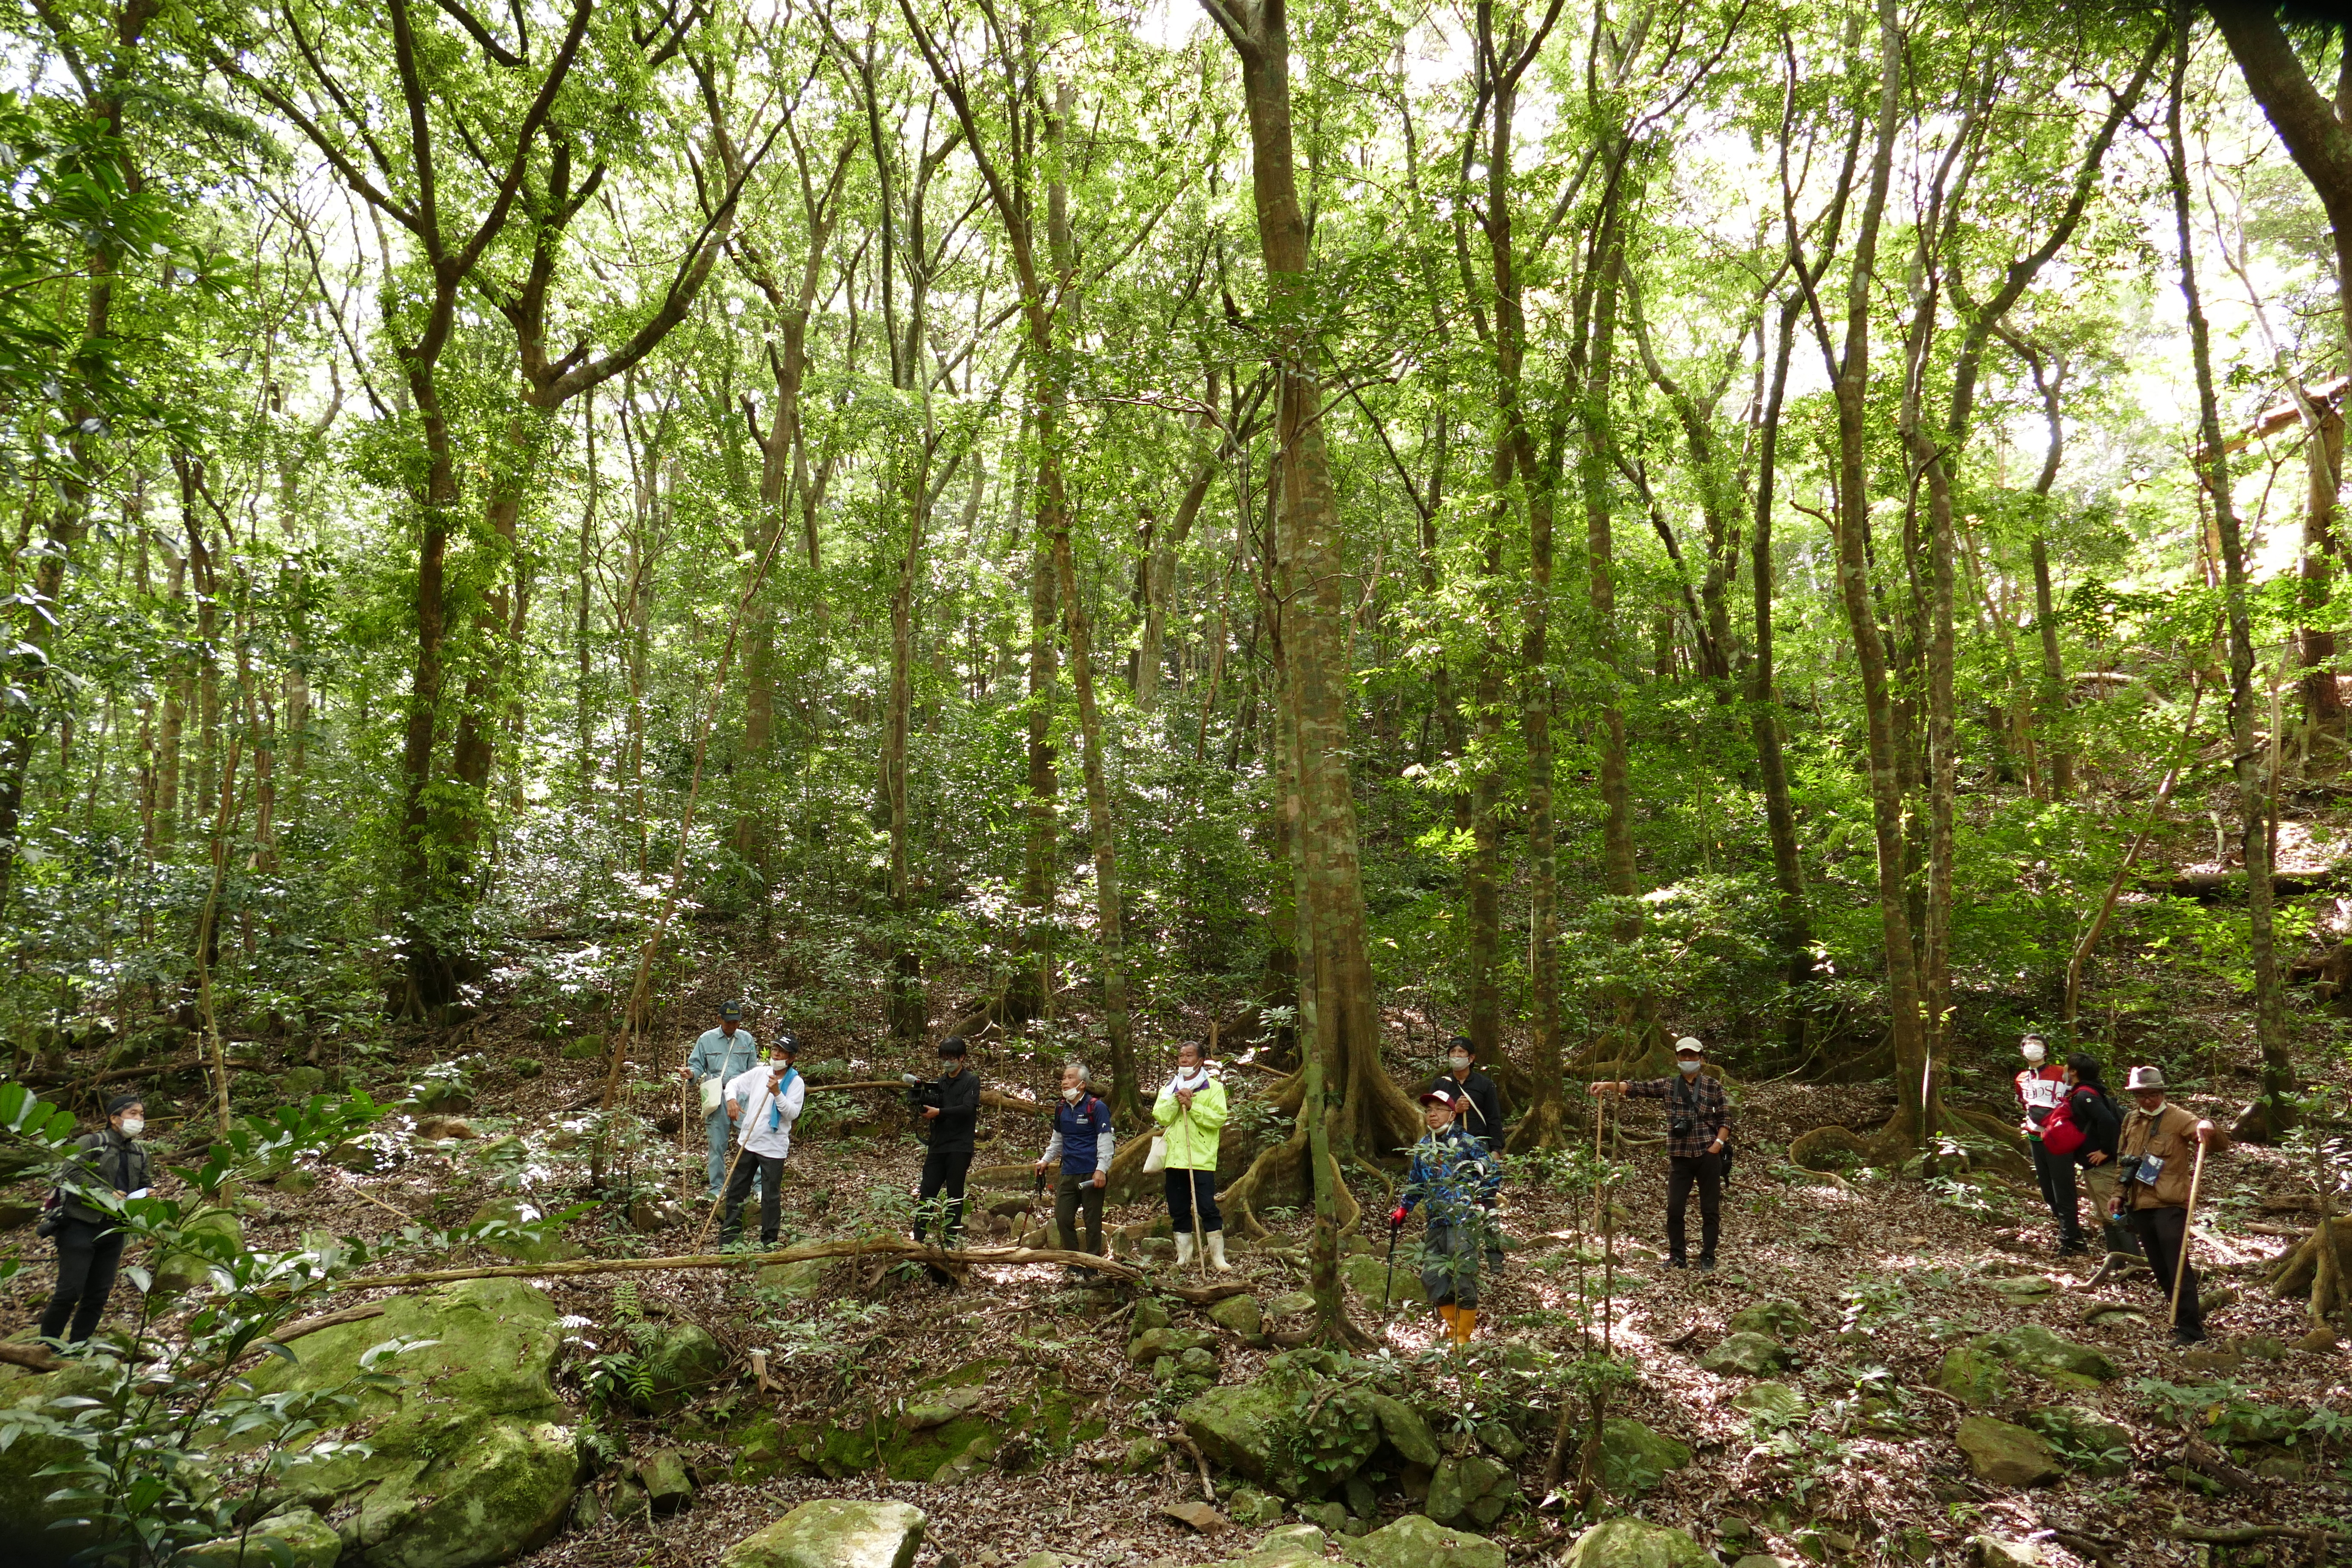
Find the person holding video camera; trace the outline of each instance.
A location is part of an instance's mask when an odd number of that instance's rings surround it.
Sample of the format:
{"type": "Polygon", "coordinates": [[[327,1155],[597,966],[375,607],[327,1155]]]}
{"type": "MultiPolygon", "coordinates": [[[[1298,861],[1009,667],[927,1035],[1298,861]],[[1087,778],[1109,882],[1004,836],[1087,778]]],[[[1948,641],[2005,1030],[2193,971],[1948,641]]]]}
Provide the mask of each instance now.
{"type": "Polygon", "coordinates": [[[1701,1074],[1705,1047],[1696,1037],[1685,1037],[1675,1041],[1676,1077],[1642,1081],[1600,1081],[1589,1086],[1594,1097],[1612,1090],[1622,1098],[1659,1099],[1666,1102],[1669,1164],[1666,1228],[1670,1268],[1687,1268],[1685,1218],[1690,1192],[1695,1184],[1700,1195],[1702,1236],[1698,1269],[1713,1271],[1720,1226],[1720,1198],[1731,1120],[1727,1098],[1720,1079],[1701,1074]]]}
{"type": "MultiPolygon", "coordinates": [[[[925,1238],[932,1205],[943,1203],[940,1227],[940,1246],[953,1247],[961,1229],[967,1173],[974,1153],[974,1141],[981,1090],[979,1076],[966,1068],[967,1043],[961,1037],[942,1038],[937,1048],[942,1073],[936,1080],[922,1080],[905,1075],[910,1100],[928,1127],[928,1150],[920,1178],[912,1238],[920,1244],[925,1238]]],[[[951,1289],[957,1286],[954,1277],[935,1265],[925,1266],[932,1282],[951,1289]]]]}

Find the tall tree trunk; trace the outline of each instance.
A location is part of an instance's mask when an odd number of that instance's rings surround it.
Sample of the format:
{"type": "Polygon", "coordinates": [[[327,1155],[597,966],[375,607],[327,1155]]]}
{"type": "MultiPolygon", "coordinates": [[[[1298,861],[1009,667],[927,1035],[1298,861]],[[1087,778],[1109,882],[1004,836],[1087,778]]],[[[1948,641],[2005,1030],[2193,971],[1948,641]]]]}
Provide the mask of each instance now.
{"type": "Polygon", "coordinates": [[[2195,270],[2189,172],[2181,102],[2189,51],[2189,28],[2182,26],[2175,42],[2168,113],[2169,169],[2182,295],[2199,396],[2200,440],[2197,451],[2220,540],[2230,656],[2233,774],[2239,798],[2242,857],[2247,878],[2250,955],[2253,971],[2257,1037],[2263,1064],[2261,1113],[2264,1135],[2277,1135],[2294,1125],[2295,1079],[2287,1046],[2284,998],[2275,950],[2272,860],[2262,760],[2253,738],[2260,691],[2256,689],[2246,562],[2219,411],[2210,339],[2195,270]]]}
{"type": "Polygon", "coordinates": [[[1137,710],[1148,714],[1154,710],[1159,700],[1168,604],[1172,590],[1177,553],[1187,540],[1213,481],[1228,454],[1210,443],[1198,443],[1209,448],[1198,454],[1198,465],[1168,528],[1153,542],[1144,567],[1144,617],[1134,686],[1137,710]]]}
{"type": "Polygon", "coordinates": [[[1278,573],[1279,627],[1284,657],[1283,702],[1296,724],[1302,813],[1297,855],[1314,952],[1301,954],[1301,986],[1313,985],[1318,1032],[1327,1037],[1326,1061],[1338,1067],[1338,1152],[1367,1158],[1384,1156],[1415,1137],[1413,1107],[1383,1069],[1377,1029],[1348,739],[1349,577],[1341,516],[1325,444],[1318,347],[1307,334],[1313,265],[1294,168],[1289,77],[1290,44],[1284,0],[1243,0],[1210,10],[1240,58],[1252,146],[1253,197],[1273,321],[1290,323],[1276,334],[1278,573]]]}
{"type": "Polygon", "coordinates": [[[1779,939],[1786,957],[1788,984],[1794,988],[1811,981],[1813,966],[1801,861],[1781,736],[1780,711],[1775,689],[1774,635],[1775,567],[1772,541],[1772,514],[1780,417],[1798,316],[1794,306],[1783,310],[1759,438],[1758,484],[1751,554],[1753,645],[1749,693],[1751,731],[1757,754],[1774,868],[1779,939]]]}
{"type": "MultiPolygon", "coordinates": [[[[2308,481],[2299,565],[2304,612],[2313,618],[2329,604],[2336,545],[2336,521],[2344,446],[2344,427],[2339,399],[2316,407],[2308,425],[2306,457],[2308,481]]],[[[2304,722],[2314,742],[2320,736],[2343,737],[2346,718],[2333,666],[2337,647],[2334,630],[2305,626],[2297,633],[2304,722]]],[[[2305,755],[2315,749],[2306,741],[2305,755]]]]}
{"type": "Polygon", "coordinates": [[[1877,244],[1887,196],[1903,78],[1903,57],[1894,0],[1879,0],[1880,94],[1864,205],[1860,217],[1847,292],[1844,348],[1832,364],[1839,437],[1835,535],[1839,589],[1856,651],[1864,704],[1882,936],[1898,1090],[1896,1110],[1886,1126],[1889,1138],[1902,1146],[1916,1146],[1923,1132],[1917,1086],[1925,1081],[1927,1057],[1908,889],[1905,782],[1896,705],[1871,579],[1868,472],[1870,313],[1877,244]]]}

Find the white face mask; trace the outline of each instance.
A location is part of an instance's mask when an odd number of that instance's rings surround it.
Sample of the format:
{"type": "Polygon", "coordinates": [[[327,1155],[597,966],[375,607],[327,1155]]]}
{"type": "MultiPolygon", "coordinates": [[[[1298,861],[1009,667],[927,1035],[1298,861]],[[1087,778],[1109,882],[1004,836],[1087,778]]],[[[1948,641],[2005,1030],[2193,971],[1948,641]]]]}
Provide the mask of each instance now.
{"type": "Polygon", "coordinates": [[[1685,1076],[1692,1076],[1697,1074],[1702,1065],[1701,1061],[1685,1059],[1677,1061],[1678,1070],[1685,1076]]]}
{"type": "Polygon", "coordinates": [[[1062,1091],[1062,1095],[1066,1101],[1074,1104],[1081,1099],[1083,1092],[1081,1089],[1075,1087],[1066,1087],[1062,1091]]]}
{"type": "Polygon", "coordinates": [[[121,1131],[128,1137],[136,1138],[143,1132],[145,1123],[142,1117],[125,1117],[121,1124],[121,1131]]]}
{"type": "Polygon", "coordinates": [[[1458,1072],[1465,1070],[1472,1065],[1470,1058],[1461,1055],[1454,1055],[1449,1058],[1449,1065],[1452,1069],[1458,1072]]]}
{"type": "Polygon", "coordinates": [[[2028,1042],[2021,1047],[2021,1053],[2027,1063],[2038,1066],[2043,1062],[2046,1053],[2044,1046],[2038,1042],[2028,1042]]]}

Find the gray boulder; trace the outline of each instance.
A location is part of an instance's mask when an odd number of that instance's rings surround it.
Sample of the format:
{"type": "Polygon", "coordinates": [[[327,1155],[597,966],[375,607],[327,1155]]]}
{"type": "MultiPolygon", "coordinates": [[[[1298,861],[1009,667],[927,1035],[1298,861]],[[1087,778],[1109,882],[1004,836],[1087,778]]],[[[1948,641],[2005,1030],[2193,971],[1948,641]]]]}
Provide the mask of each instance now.
{"type": "Polygon", "coordinates": [[[919,1510],[904,1503],[829,1499],[803,1503],[769,1526],[730,1545],[720,1557],[721,1568],[909,1568],[924,1537],[927,1518],[919,1510]]]}

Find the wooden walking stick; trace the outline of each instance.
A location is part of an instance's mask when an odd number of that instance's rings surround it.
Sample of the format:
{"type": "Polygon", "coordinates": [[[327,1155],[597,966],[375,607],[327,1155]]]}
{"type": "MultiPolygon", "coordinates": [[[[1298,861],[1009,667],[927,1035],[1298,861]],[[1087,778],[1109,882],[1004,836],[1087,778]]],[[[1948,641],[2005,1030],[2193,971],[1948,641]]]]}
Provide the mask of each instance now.
{"type": "Polygon", "coordinates": [[[734,1156],[729,1166],[727,1178],[719,1194],[714,1196],[711,1207],[698,1234],[695,1251],[699,1254],[706,1244],[710,1226],[716,1219],[728,1194],[731,1190],[733,1176],[745,1151],[742,1142],[739,1137],[734,1156]]]}
{"type": "Polygon", "coordinates": [[[690,1187],[692,1173],[692,1152],[690,1139],[690,1123],[697,1094],[695,1086],[690,1078],[681,1078],[681,1207],[690,1201],[690,1187]]]}
{"type": "Polygon", "coordinates": [[[2178,1314],[2181,1290],[2188,1271],[2189,1251],[2206,1148],[2205,1142],[2200,1139],[2198,1143],[2180,1242],[2174,1262],[2174,1277],[2168,1321],[2174,1332],[2179,1332],[2178,1314]]]}

